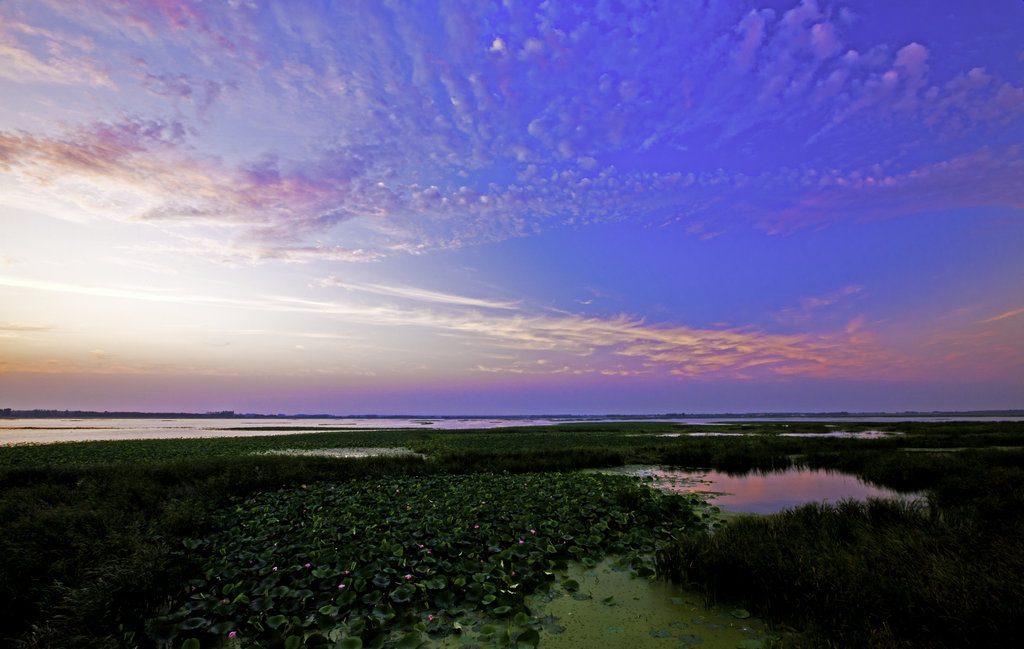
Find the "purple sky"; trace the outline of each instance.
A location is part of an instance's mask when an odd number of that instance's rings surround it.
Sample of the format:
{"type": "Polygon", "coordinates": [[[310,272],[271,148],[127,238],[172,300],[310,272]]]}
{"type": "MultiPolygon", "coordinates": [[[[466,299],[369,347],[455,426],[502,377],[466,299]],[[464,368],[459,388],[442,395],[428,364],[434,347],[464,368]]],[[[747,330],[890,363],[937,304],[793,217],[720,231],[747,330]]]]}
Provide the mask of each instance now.
{"type": "Polygon", "coordinates": [[[489,414],[843,410],[944,410],[1024,407],[1024,5],[1020,0],[887,2],[519,2],[289,2],[133,0],[0,0],[0,407],[277,412],[489,414]]]}

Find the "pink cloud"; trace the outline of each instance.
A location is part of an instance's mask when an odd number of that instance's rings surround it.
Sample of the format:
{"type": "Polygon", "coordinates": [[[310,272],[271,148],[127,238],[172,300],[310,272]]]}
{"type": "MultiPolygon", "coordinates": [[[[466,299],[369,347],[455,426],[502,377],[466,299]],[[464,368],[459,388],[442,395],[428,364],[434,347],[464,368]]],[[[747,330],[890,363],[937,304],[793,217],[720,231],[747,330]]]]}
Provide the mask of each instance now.
{"type": "Polygon", "coordinates": [[[752,9],[741,21],[735,31],[741,35],[740,46],[733,52],[733,60],[739,70],[745,71],[750,69],[754,64],[765,36],[766,19],[764,14],[752,9]]]}
{"type": "Polygon", "coordinates": [[[970,127],[980,123],[991,122],[1006,124],[1012,120],[1024,117],[1024,88],[1017,88],[1006,82],[999,84],[995,76],[976,66],[967,72],[961,73],[946,83],[942,88],[931,87],[925,95],[927,104],[924,122],[935,128],[941,128],[950,134],[957,134],[970,127]]]}
{"type": "Polygon", "coordinates": [[[817,23],[811,29],[811,35],[810,48],[818,58],[825,59],[837,53],[841,46],[834,27],[829,23],[817,23]]]}
{"type": "Polygon", "coordinates": [[[924,46],[916,42],[912,42],[899,50],[895,58],[894,67],[899,70],[907,77],[911,79],[918,79],[923,77],[927,74],[928,67],[926,62],[929,54],[928,49],[924,46]]]}
{"type": "Polygon", "coordinates": [[[274,168],[228,168],[215,159],[196,159],[185,144],[186,130],[182,123],[153,120],[128,120],[117,123],[98,123],[58,138],[0,133],[0,166],[35,181],[50,183],[65,177],[75,177],[115,183],[156,199],[160,205],[145,213],[125,216],[153,220],[201,220],[260,227],[273,229],[275,236],[292,240],[311,230],[320,230],[348,217],[338,208],[347,203],[349,211],[376,209],[364,201],[350,201],[351,185],[344,177],[285,172],[274,168]]]}

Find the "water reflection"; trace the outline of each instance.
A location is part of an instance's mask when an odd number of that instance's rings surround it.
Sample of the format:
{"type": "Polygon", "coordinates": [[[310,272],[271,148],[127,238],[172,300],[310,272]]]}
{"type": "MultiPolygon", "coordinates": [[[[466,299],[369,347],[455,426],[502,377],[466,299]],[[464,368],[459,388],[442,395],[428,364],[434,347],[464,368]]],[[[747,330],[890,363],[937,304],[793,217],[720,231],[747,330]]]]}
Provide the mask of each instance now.
{"type": "MultiPolygon", "coordinates": [[[[865,431],[832,431],[824,433],[775,433],[781,437],[805,437],[859,439],[876,439],[885,437],[903,435],[904,433],[897,431],[863,430],[865,431]]],[[[703,431],[699,432],[685,433],[690,437],[739,437],[757,435],[763,433],[755,432],[748,433],[703,431]]],[[[680,437],[681,433],[666,433],[658,436],[663,437],[680,437]]]]}
{"type": "Polygon", "coordinates": [[[700,492],[709,495],[709,503],[730,511],[763,514],[773,513],[809,502],[834,502],[844,499],[891,498],[915,498],[918,494],[903,494],[867,483],[855,476],[832,471],[792,468],[785,471],[731,475],[716,470],[700,469],[676,469],[665,467],[634,467],[623,467],[624,472],[650,479],[652,486],[682,493],[700,492]]]}

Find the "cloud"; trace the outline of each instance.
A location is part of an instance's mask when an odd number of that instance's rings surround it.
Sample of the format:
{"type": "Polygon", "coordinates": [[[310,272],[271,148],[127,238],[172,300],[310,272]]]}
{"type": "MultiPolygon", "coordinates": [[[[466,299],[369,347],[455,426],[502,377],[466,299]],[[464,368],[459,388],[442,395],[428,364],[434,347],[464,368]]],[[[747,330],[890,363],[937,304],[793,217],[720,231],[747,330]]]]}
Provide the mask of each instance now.
{"type": "Polygon", "coordinates": [[[852,327],[828,334],[776,334],[744,328],[713,329],[650,323],[624,315],[608,318],[586,317],[574,314],[536,314],[504,304],[407,287],[366,286],[366,291],[405,297],[442,308],[415,308],[269,295],[252,298],[225,297],[154,290],[142,287],[101,287],[0,276],[0,286],[110,298],[223,307],[258,312],[316,315],[350,324],[375,326],[375,337],[384,336],[379,327],[412,327],[445,338],[456,338],[465,348],[487,353],[499,351],[513,354],[519,363],[528,360],[532,354],[541,353],[551,362],[580,370],[646,372],[662,372],[678,376],[746,377],[752,372],[789,376],[853,376],[875,371],[891,362],[893,353],[880,347],[870,334],[852,327]],[[630,359],[634,364],[622,367],[622,358],[630,359]]]}
{"type": "Polygon", "coordinates": [[[89,38],[67,38],[56,32],[13,21],[0,14],[0,78],[22,84],[36,84],[79,85],[112,88],[114,84],[109,75],[97,62],[92,55],[95,45],[89,38]],[[34,47],[24,42],[29,39],[35,43],[34,47]]]}
{"type": "Polygon", "coordinates": [[[841,43],[837,35],[836,28],[830,23],[815,23],[811,29],[810,48],[819,59],[825,59],[837,54],[841,47],[841,43]]]}
{"type": "Polygon", "coordinates": [[[735,30],[741,37],[740,44],[733,54],[734,61],[739,71],[747,71],[754,65],[762,43],[765,37],[766,15],[770,17],[772,13],[769,9],[766,13],[751,9],[744,17],[735,30]]]}
{"type": "Polygon", "coordinates": [[[116,123],[98,123],[55,137],[0,133],[0,168],[14,173],[25,181],[52,185],[66,179],[77,179],[92,183],[95,192],[107,195],[114,207],[102,216],[166,224],[220,224],[245,228],[245,236],[239,240],[262,257],[360,257],[358,249],[341,246],[295,246],[306,234],[322,232],[357,216],[379,216],[384,208],[375,201],[387,201],[387,196],[373,188],[355,187],[343,163],[332,168],[287,171],[272,162],[232,169],[213,159],[196,158],[185,143],[186,129],[181,123],[150,120],[127,120],[116,123]],[[132,200],[127,204],[116,196],[125,197],[127,189],[132,200]]]}
{"type": "Polygon", "coordinates": [[[52,330],[52,327],[45,326],[29,325],[7,324],[0,324],[0,331],[28,332],[43,331],[48,331],[52,330]]]}
{"type": "MultiPolygon", "coordinates": [[[[616,4],[587,17],[542,3],[527,9],[454,1],[442,11],[423,5],[399,10],[379,2],[353,8],[329,3],[319,14],[302,4],[285,11],[269,4],[82,2],[59,24],[73,37],[31,26],[29,18],[6,30],[20,50],[29,51],[21,39],[49,39],[93,57],[114,71],[135,116],[119,120],[69,111],[52,120],[53,132],[0,132],[0,168],[103,217],[147,221],[184,241],[203,228],[221,228],[220,254],[244,260],[360,260],[530,236],[548,229],[622,219],[661,223],[685,213],[697,222],[734,200],[758,206],[760,185],[784,186],[775,160],[800,153],[778,144],[780,136],[799,144],[818,161],[818,178],[852,176],[878,160],[897,161],[922,129],[953,139],[988,124],[1007,126],[1024,116],[1024,90],[979,66],[932,80],[935,53],[919,43],[863,43],[863,52],[847,49],[852,19],[836,4],[803,0],[782,11],[683,1],[640,11],[616,4]],[[857,134],[870,126],[908,131],[864,146],[857,134]],[[772,151],[763,164],[751,151],[772,151]]],[[[38,15],[60,10],[62,3],[39,4],[38,15]]],[[[726,230],[719,222],[696,236],[726,230]]],[[[761,221],[771,221],[780,211],[774,206],[761,221]]],[[[916,161],[919,169],[939,161],[916,161]]]]}
{"type": "Polygon", "coordinates": [[[517,303],[473,298],[406,286],[392,286],[369,283],[354,283],[342,281],[333,276],[317,280],[316,285],[324,287],[336,287],[350,290],[406,299],[415,301],[438,304],[508,310],[518,308],[517,303]]]}
{"type": "Polygon", "coordinates": [[[979,324],[985,324],[995,322],[1024,314],[1024,308],[1021,308],[1008,311],[998,315],[979,321],[979,324]]]}
{"type": "Polygon", "coordinates": [[[803,297],[799,301],[799,307],[788,307],[774,314],[776,321],[785,324],[807,324],[822,309],[836,305],[848,297],[860,293],[865,288],[860,285],[849,285],[825,295],[803,297]]]}
{"type": "Polygon", "coordinates": [[[779,200],[779,187],[766,186],[766,194],[776,206],[758,204],[745,207],[761,230],[773,234],[790,233],[805,227],[825,225],[845,220],[877,220],[960,208],[996,205],[1024,209],[1024,147],[1015,145],[1000,149],[984,148],[899,173],[887,173],[880,165],[845,173],[821,172],[805,173],[800,182],[802,189],[789,185],[781,192],[785,197],[779,200]]]}
{"type": "Polygon", "coordinates": [[[928,49],[924,46],[916,42],[912,42],[902,48],[898,51],[893,65],[895,69],[899,70],[907,79],[916,80],[922,79],[926,74],[928,69],[926,62],[929,55],[928,49]]]}

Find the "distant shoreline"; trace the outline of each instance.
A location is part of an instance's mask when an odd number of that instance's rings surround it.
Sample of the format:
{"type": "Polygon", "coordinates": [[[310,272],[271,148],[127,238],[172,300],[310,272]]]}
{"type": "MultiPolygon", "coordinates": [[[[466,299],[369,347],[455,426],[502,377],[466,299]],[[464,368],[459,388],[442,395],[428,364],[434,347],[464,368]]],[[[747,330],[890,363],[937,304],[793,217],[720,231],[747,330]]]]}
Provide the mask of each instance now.
{"type": "Polygon", "coordinates": [[[857,412],[781,412],[715,413],[607,414],[470,415],[406,414],[348,414],[344,415],[324,414],[273,414],[239,413],[232,411],[222,411],[198,413],[186,412],[91,411],[43,409],[22,410],[6,408],[0,410],[0,419],[248,419],[422,419],[439,420],[462,419],[555,419],[571,421],[580,420],[651,420],[688,418],[757,419],[772,418],[826,418],[905,417],[909,418],[928,417],[1024,417],[1024,409],[951,411],[857,412]]]}

